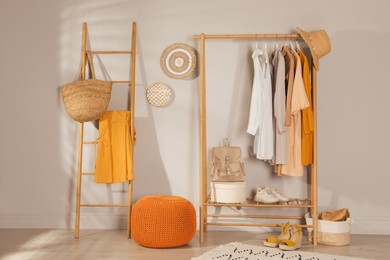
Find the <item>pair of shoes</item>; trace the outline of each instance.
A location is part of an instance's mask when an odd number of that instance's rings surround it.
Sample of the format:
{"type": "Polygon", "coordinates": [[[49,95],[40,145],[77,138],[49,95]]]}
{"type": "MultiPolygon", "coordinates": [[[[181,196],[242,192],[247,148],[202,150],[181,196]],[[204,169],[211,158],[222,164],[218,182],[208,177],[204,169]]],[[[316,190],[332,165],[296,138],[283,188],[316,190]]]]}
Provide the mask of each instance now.
{"type": "Polygon", "coordinates": [[[267,237],[263,242],[264,246],[271,247],[278,247],[279,243],[283,240],[291,238],[290,237],[290,233],[289,231],[290,227],[290,223],[289,222],[285,223],[281,223],[276,226],[283,227],[282,232],[277,238],[273,236],[271,236],[267,237]]]}
{"type": "Polygon", "coordinates": [[[289,198],[285,196],[280,193],[274,188],[269,188],[274,196],[279,199],[279,202],[285,202],[289,201],[289,198]]]}
{"type": "Polygon", "coordinates": [[[290,199],[280,193],[274,188],[266,187],[257,187],[257,191],[254,200],[261,203],[271,204],[281,202],[286,202],[290,199]]]}
{"type": "Polygon", "coordinates": [[[294,225],[291,225],[290,228],[290,238],[281,240],[279,244],[279,248],[283,250],[289,250],[287,251],[295,250],[301,247],[302,237],[302,228],[294,225]]]}
{"type": "Polygon", "coordinates": [[[267,238],[263,242],[264,246],[271,247],[278,247],[283,250],[289,250],[287,251],[295,250],[301,247],[302,235],[302,228],[295,225],[292,225],[288,222],[284,224],[278,224],[278,226],[283,227],[282,233],[277,237],[271,236],[267,238]]]}
{"type": "Polygon", "coordinates": [[[261,203],[270,204],[278,203],[279,201],[279,199],[275,197],[272,193],[271,189],[267,187],[257,187],[257,191],[254,200],[261,203]]]}

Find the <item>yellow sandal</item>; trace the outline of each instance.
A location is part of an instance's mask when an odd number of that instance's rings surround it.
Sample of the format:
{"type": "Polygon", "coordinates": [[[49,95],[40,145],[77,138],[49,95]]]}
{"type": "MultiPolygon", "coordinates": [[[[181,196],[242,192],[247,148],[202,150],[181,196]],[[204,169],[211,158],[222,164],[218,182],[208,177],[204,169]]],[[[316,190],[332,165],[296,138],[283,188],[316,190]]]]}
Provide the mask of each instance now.
{"type": "Polygon", "coordinates": [[[263,241],[264,246],[271,247],[277,247],[282,240],[289,239],[290,237],[290,231],[289,233],[290,224],[288,221],[287,223],[283,223],[276,225],[283,228],[282,232],[277,238],[273,236],[270,236],[263,241]]]}
{"type": "Polygon", "coordinates": [[[279,248],[283,250],[287,250],[292,251],[290,250],[295,250],[301,247],[302,235],[302,228],[294,225],[291,225],[290,228],[290,239],[283,239],[279,244],[279,248]]]}

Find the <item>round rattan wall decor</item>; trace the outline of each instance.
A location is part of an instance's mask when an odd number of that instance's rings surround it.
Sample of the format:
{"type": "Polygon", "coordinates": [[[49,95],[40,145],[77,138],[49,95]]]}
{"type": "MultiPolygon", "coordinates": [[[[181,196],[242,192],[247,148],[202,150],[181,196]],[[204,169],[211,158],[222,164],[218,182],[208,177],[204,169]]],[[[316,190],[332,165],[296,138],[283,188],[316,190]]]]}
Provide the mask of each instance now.
{"type": "Polygon", "coordinates": [[[171,88],[165,84],[160,82],[158,82],[151,84],[147,89],[146,93],[146,97],[150,105],[154,106],[155,107],[165,107],[169,105],[172,101],[173,94],[171,88]]]}
{"type": "Polygon", "coordinates": [[[162,53],[160,61],[161,67],[165,74],[172,78],[181,79],[185,78],[192,74],[195,70],[197,61],[196,54],[194,48],[186,44],[182,43],[174,43],[166,48],[162,53]]]}

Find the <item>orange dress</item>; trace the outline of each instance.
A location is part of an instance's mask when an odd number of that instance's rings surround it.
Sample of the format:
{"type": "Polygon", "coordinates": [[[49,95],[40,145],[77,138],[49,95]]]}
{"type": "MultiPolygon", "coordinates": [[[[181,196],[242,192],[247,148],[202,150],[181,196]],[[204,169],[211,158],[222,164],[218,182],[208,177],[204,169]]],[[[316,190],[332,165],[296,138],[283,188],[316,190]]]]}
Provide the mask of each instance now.
{"type": "Polygon", "coordinates": [[[302,149],[302,165],[308,165],[313,163],[313,144],[314,122],[314,117],[312,107],[312,94],[311,96],[312,87],[310,79],[310,71],[307,58],[306,57],[302,50],[299,54],[302,65],[302,73],[304,85],[306,93],[310,106],[302,110],[302,139],[301,143],[302,149]]]}
{"type": "Polygon", "coordinates": [[[134,179],[133,170],[133,146],[135,142],[135,138],[131,137],[130,132],[130,111],[106,111],[99,121],[99,131],[98,148],[96,160],[95,179],[95,183],[116,183],[134,179]]]}

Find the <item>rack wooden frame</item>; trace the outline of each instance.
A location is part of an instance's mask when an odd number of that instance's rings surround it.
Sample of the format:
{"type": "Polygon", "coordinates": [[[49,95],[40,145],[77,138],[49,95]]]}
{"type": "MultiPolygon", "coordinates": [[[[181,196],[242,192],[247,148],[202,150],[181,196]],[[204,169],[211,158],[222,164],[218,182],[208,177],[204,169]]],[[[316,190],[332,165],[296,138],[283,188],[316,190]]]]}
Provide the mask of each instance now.
{"type": "MultiPolygon", "coordinates": [[[[202,243],[204,239],[204,234],[207,230],[207,225],[230,226],[253,226],[276,227],[276,224],[260,224],[238,223],[215,223],[207,221],[209,217],[224,217],[243,218],[247,217],[266,218],[278,218],[287,219],[304,218],[295,216],[270,216],[250,215],[238,216],[233,214],[229,215],[223,214],[207,214],[207,208],[211,206],[215,207],[232,206],[238,207],[279,208],[306,208],[311,211],[312,216],[316,216],[318,212],[317,207],[317,82],[316,69],[312,65],[312,97],[313,101],[312,105],[314,115],[313,158],[313,164],[311,164],[310,177],[310,193],[309,197],[310,201],[310,205],[279,205],[247,204],[249,203],[240,204],[210,203],[208,198],[207,189],[207,139],[206,132],[207,128],[206,119],[206,56],[205,51],[207,39],[213,39],[217,40],[222,39],[294,39],[301,38],[300,34],[211,34],[207,35],[203,33],[194,36],[192,38],[200,40],[200,44],[199,75],[200,79],[199,112],[199,130],[200,138],[199,142],[200,148],[200,222],[200,232],[199,239],[202,243]]],[[[318,245],[318,219],[313,217],[313,225],[300,225],[303,227],[309,227],[313,228],[313,244],[318,245]]]]}
{"type": "MultiPolygon", "coordinates": [[[[135,68],[136,62],[136,23],[132,22],[132,28],[131,51],[97,51],[87,50],[87,23],[84,22],[82,26],[82,56],[81,78],[85,80],[86,69],[87,54],[125,54],[130,55],[131,59],[130,70],[130,81],[120,80],[110,81],[113,83],[124,84],[128,84],[130,88],[130,101],[129,110],[131,111],[130,116],[130,133],[132,137],[134,137],[135,131],[134,123],[135,105],[135,80],[136,72],[135,68]]],[[[82,172],[83,145],[96,145],[97,141],[84,141],[84,123],[79,123],[79,138],[78,155],[77,186],[76,205],[75,228],[75,238],[79,239],[80,223],[80,207],[128,207],[127,216],[127,237],[131,238],[131,219],[132,197],[132,188],[133,182],[132,180],[128,181],[128,200],[127,204],[82,204],[81,200],[82,175],[94,175],[94,172],[82,172]]]]}

